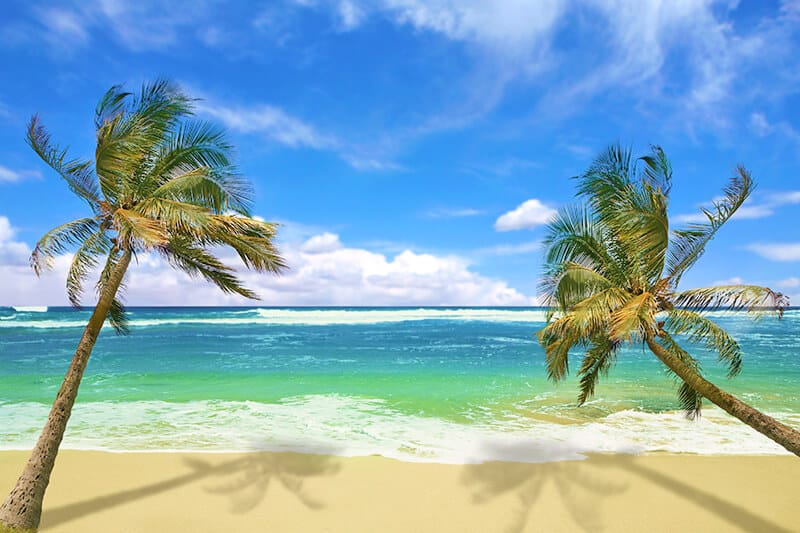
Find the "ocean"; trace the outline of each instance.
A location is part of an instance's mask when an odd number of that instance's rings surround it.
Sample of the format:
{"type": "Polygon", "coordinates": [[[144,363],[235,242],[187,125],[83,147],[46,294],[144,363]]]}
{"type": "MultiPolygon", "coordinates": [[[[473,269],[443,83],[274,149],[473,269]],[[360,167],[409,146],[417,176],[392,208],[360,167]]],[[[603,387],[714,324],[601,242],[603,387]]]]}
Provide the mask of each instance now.
{"type": "MultiPolygon", "coordinates": [[[[92,356],[61,448],[118,451],[294,451],[348,456],[379,455],[406,461],[469,463],[500,459],[534,462],[578,458],[589,452],[681,452],[703,454],[782,454],[784,449],[709,404],[698,421],[687,420],[677,408],[674,382],[653,355],[640,345],[625,347],[610,375],[599,383],[596,398],[578,408],[576,377],[555,385],[546,379],[543,350],[533,336],[545,323],[542,308],[258,308],[130,308],[131,335],[121,337],[104,327],[92,356]]],[[[0,308],[0,449],[31,449],[38,435],[90,312],[63,308],[16,308],[0,308]]],[[[730,380],[714,355],[700,346],[687,345],[714,383],[784,422],[800,428],[800,310],[789,310],[781,321],[767,316],[756,322],[742,312],[711,315],[739,341],[745,355],[743,372],[730,380]]],[[[579,367],[577,353],[571,369],[579,367]]]]}

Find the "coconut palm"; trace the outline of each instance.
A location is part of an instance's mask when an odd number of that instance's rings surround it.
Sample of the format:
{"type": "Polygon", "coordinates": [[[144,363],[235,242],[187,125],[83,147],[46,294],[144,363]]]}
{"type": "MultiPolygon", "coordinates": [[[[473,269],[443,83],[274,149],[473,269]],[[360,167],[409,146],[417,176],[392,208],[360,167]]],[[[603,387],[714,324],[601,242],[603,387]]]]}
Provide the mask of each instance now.
{"type": "Polygon", "coordinates": [[[35,152],[66,181],[72,192],[88,203],[92,215],[63,224],[46,233],[35,246],[30,261],[37,275],[52,265],[55,256],[74,251],[65,286],[71,304],[79,306],[87,278],[99,271],[96,287],[98,299],[39,438],[19,480],[0,509],[0,524],[17,529],[36,529],[39,523],[43,498],[90,353],[106,319],[119,334],[127,331],[124,309],[119,296],[129,264],[139,254],[158,254],[178,270],[207,279],[225,292],[256,299],[256,295],[237,278],[236,271],[219,260],[214,253],[222,247],[232,248],[247,267],[260,272],[279,273],[285,265],[274,243],[276,225],[251,218],[249,208],[251,191],[248,182],[237,175],[232,160],[232,150],[222,130],[208,123],[192,120],[192,102],[172,83],[162,80],[144,85],[137,96],[115,85],[98,103],[95,119],[97,141],[94,162],[68,158],[67,152],[52,145],[50,137],[35,115],[30,122],[26,139],[35,152]]]}
{"type": "Polygon", "coordinates": [[[586,205],[563,209],[549,226],[546,241],[546,272],[542,287],[550,307],[545,327],[537,335],[545,349],[548,377],[555,382],[565,378],[569,370],[568,353],[573,349],[585,350],[579,371],[580,382],[579,405],[593,396],[598,380],[612,369],[621,345],[628,342],[644,343],[678,380],[678,401],[691,419],[700,413],[703,397],[795,454],[800,455],[800,432],[769,417],[712,384],[703,377],[698,361],[679,345],[679,340],[701,343],[713,350],[727,367],[729,378],[738,374],[742,367],[742,352],[736,340],[704,314],[719,309],[745,310],[755,314],[771,311],[781,315],[789,299],[767,288],[750,285],[733,285],[683,290],[678,287],[683,274],[701,257],[706,246],[754,190],[754,184],[748,171],[740,166],[724,191],[724,196],[702,211],[702,221],[670,233],[667,211],[672,175],[670,164],[661,147],[653,147],[650,154],[633,162],[630,151],[617,146],[598,157],[585,173],[577,177],[579,195],[586,205]]]}

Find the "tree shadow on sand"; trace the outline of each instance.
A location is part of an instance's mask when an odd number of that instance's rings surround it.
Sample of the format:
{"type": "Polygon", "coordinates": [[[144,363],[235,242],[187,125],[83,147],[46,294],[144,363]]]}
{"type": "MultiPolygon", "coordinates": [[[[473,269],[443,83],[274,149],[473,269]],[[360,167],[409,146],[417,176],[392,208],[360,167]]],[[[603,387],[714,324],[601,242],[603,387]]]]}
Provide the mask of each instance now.
{"type": "MultiPolygon", "coordinates": [[[[300,454],[285,452],[246,452],[237,458],[214,464],[192,455],[185,456],[182,461],[191,471],[185,474],[161,480],[134,488],[53,508],[45,509],[42,516],[42,526],[46,528],[58,526],[110,508],[128,504],[194,483],[212,480],[217,482],[204,489],[209,492],[229,495],[231,499],[230,512],[244,513],[256,507],[266,497],[269,484],[277,482],[294,495],[307,507],[315,510],[323,508],[324,504],[309,494],[304,487],[304,478],[333,475],[339,471],[340,463],[333,456],[338,451],[331,448],[315,447],[316,453],[325,455],[300,454]]],[[[308,449],[308,443],[304,443],[301,449],[308,449]]]]}
{"type": "MultiPolygon", "coordinates": [[[[553,460],[560,457],[576,455],[573,451],[556,445],[544,446],[538,443],[531,444],[491,445],[485,447],[486,456],[515,458],[524,457],[537,457],[554,462],[524,463],[503,462],[466,465],[462,478],[463,484],[475,486],[472,498],[475,503],[483,503],[507,493],[516,493],[518,504],[510,522],[503,531],[507,533],[520,533],[530,520],[535,520],[532,513],[544,487],[550,484],[554,485],[560,497],[576,524],[586,531],[600,531],[604,528],[598,499],[623,492],[627,489],[627,484],[607,481],[605,475],[592,473],[584,461],[566,460],[553,460]]],[[[552,509],[542,509],[543,512],[552,512],[552,509]]]]}
{"type": "MultiPolygon", "coordinates": [[[[554,485],[564,505],[577,525],[585,531],[602,531],[604,527],[602,513],[603,499],[626,491],[629,483],[608,481],[608,470],[617,469],[640,478],[699,506],[738,529],[755,533],[789,533],[789,529],[734,502],[653,468],[633,455],[620,454],[606,455],[594,455],[587,461],[564,461],[559,458],[574,456],[574,450],[533,442],[529,445],[488,445],[484,447],[485,456],[503,458],[508,461],[534,457],[553,462],[535,464],[506,462],[469,465],[465,467],[462,477],[463,484],[474,486],[473,502],[483,503],[507,493],[516,493],[518,504],[510,522],[503,531],[510,533],[518,533],[524,530],[529,521],[535,520],[534,510],[544,487],[550,484],[554,485]]],[[[541,512],[552,512],[551,508],[541,507],[541,512]]]]}
{"type": "MultiPolygon", "coordinates": [[[[253,509],[265,498],[270,484],[279,484],[294,495],[300,502],[310,509],[317,510],[324,508],[324,504],[309,494],[303,486],[305,478],[316,476],[333,475],[339,471],[340,465],[329,456],[319,455],[287,453],[279,454],[259,452],[246,455],[241,466],[232,472],[220,473],[219,477],[225,478],[222,482],[206,487],[207,492],[218,494],[227,494],[230,498],[230,511],[239,514],[245,513],[253,509]]],[[[186,458],[183,462],[196,471],[201,471],[213,467],[201,460],[194,458],[186,458]]]]}
{"type": "Polygon", "coordinates": [[[761,516],[734,502],[730,502],[715,494],[703,490],[689,483],[663,473],[637,461],[635,456],[621,455],[608,456],[604,455],[594,456],[592,463],[601,467],[607,467],[623,469],[690,501],[701,506],[708,511],[739,529],[755,533],[788,533],[792,531],[761,516]]]}

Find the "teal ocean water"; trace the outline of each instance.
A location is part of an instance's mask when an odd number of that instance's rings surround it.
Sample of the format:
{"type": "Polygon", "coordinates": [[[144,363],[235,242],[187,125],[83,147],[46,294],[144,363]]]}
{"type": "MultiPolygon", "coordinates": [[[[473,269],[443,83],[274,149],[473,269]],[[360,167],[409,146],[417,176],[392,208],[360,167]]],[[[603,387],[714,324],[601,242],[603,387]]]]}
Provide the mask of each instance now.
{"type": "MultiPolygon", "coordinates": [[[[532,335],[543,325],[544,311],[532,308],[132,308],[130,336],[117,337],[109,327],[103,331],[92,356],[63,446],[72,449],[229,451],[234,450],[287,450],[355,455],[375,454],[407,460],[463,463],[494,459],[537,461],[576,457],[586,452],[687,452],[705,454],[783,454],[783,449],[709,405],[700,421],[687,421],[676,408],[675,385],[654,357],[640,346],[627,346],[610,376],[599,385],[597,398],[582,407],[576,407],[577,384],[574,378],[555,386],[546,379],[543,351],[532,335]]],[[[66,308],[18,308],[0,308],[0,449],[30,449],[37,436],[90,313],[66,308]]],[[[745,354],[744,371],[729,381],[712,353],[691,345],[708,376],[722,387],[789,424],[800,427],[800,310],[789,310],[782,321],[770,317],[754,322],[744,314],[721,313],[713,317],[739,340],[745,354]]]]}

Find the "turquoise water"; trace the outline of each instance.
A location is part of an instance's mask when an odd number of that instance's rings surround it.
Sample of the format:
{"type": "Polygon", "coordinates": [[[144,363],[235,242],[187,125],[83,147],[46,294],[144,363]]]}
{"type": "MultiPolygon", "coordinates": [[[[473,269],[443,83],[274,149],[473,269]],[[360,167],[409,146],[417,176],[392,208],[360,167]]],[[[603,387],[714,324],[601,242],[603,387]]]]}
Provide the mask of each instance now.
{"type": "MultiPolygon", "coordinates": [[[[612,374],[599,385],[597,397],[584,407],[576,407],[577,385],[574,378],[556,386],[546,380],[543,351],[532,335],[543,325],[544,311],[532,308],[132,308],[130,336],[120,337],[105,328],[94,350],[63,446],[70,448],[121,450],[229,450],[260,449],[334,452],[343,455],[379,454],[409,460],[464,462],[500,457],[503,449],[531,449],[523,460],[571,457],[587,451],[679,451],[701,453],[782,453],[774,444],[710,406],[699,422],[686,421],[676,407],[674,384],[654,357],[639,345],[624,349],[612,374]]],[[[33,444],[90,313],[64,308],[0,308],[0,449],[27,449],[33,444]]],[[[720,314],[713,318],[738,339],[746,356],[743,374],[729,381],[713,355],[696,346],[690,346],[712,380],[762,410],[800,427],[800,310],[790,310],[781,321],[769,318],[756,322],[741,314],[720,314]]]]}

